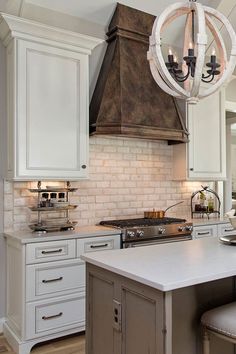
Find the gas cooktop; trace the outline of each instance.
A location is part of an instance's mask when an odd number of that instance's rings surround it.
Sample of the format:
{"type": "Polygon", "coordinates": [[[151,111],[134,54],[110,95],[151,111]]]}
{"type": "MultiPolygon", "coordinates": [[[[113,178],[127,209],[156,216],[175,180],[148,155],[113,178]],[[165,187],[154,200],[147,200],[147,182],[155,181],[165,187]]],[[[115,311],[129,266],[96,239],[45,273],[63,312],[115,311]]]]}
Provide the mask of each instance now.
{"type": "Polygon", "coordinates": [[[141,227],[150,226],[164,225],[178,223],[183,223],[187,221],[185,219],[175,218],[165,217],[163,218],[145,218],[129,219],[117,220],[101,221],[100,224],[106,226],[111,226],[121,228],[141,227]]]}

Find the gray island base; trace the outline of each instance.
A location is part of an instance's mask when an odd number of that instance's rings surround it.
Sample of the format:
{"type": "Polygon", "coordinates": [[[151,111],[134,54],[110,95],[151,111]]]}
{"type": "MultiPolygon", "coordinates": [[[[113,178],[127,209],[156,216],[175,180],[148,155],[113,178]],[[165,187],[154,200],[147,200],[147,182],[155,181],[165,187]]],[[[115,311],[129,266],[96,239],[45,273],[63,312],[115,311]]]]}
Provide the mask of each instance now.
{"type": "MultiPolygon", "coordinates": [[[[87,297],[86,354],[202,354],[200,318],[204,311],[229,302],[235,300],[236,248],[220,244],[216,238],[210,238],[206,240],[197,240],[123,250],[112,251],[83,257],[86,261],[87,297]]],[[[234,345],[212,336],[211,347],[211,352],[215,354],[234,354],[234,345]]]]}

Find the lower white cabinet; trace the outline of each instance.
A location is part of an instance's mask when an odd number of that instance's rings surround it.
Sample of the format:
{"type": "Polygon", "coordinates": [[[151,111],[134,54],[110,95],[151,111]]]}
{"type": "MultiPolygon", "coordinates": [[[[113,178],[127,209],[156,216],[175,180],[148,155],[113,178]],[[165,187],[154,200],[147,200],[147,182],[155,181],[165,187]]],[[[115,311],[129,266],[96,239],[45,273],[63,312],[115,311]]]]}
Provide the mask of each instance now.
{"type": "Polygon", "coordinates": [[[120,248],[120,234],[113,235],[81,238],[74,237],[69,239],[41,242],[37,242],[22,244],[17,238],[7,237],[7,317],[4,326],[4,333],[7,339],[17,354],[29,354],[31,349],[36,343],[73,333],[85,330],[85,264],[80,257],[82,253],[120,248]]]}
{"type": "Polygon", "coordinates": [[[27,303],[26,308],[26,331],[25,338],[30,339],[44,335],[47,335],[68,329],[76,327],[80,329],[84,328],[85,320],[85,298],[84,294],[76,295],[71,295],[54,299],[37,302],[27,303]]]}
{"type": "Polygon", "coordinates": [[[225,223],[223,224],[219,224],[218,227],[218,237],[232,235],[236,234],[236,230],[232,227],[231,223],[225,223]]]}
{"type": "Polygon", "coordinates": [[[202,238],[203,237],[207,237],[211,236],[218,237],[236,234],[236,230],[232,227],[231,223],[227,222],[224,223],[204,225],[194,226],[192,235],[194,239],[202,238]]]}
{"type": "Polygon", "coordinates": [[[206,225],[202,226],[194,226],[192,236],[193,234],[193,238],[200,238],[212,236],[216,236],[217,238],[217,225],[206,225]]]}

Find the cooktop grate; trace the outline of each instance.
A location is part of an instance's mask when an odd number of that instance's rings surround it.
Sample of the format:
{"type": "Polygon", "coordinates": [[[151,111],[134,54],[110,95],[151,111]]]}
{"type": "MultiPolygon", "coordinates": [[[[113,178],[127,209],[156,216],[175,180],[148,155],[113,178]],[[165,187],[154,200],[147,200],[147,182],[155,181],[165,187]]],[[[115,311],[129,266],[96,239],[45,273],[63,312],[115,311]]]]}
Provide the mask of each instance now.
{"type": "Polygon", "coordinates": [[[187,221],[185,219],[175,218],[165,217],[163,218],[144,218],[130,219],[116,220],[102,221],[101,220],[100,225],[108,226],[112,226],[120,228],[141,227],[149,226],[164,225],[178,223],[183,223],[187,221]]]}

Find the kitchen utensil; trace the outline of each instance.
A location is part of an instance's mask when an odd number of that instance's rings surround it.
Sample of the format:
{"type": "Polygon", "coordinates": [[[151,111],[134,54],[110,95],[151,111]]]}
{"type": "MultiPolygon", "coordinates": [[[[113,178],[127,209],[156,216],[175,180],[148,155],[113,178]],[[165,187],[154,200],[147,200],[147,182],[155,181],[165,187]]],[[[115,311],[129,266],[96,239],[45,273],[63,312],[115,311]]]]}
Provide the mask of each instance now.
{"type": "Polygon", "coordinates": [[[230,235],[228,236],[224,236],[220,237],[220,241],[224,243],[225,244],[232,245],[236,246],[236,235],[230,235]]]}
{"type": "Polygon", "coordinates": [[[164,218],[165,216],[166,211],[175,206],[180,204],[184,202],[185,201],[181,201],[181,202],[176,203],[168,207],[164,210],[157,210],[153,209],[153,211],[145,211],[144,214],[144,218],[164,218]]]}
{"type": "Polygon", "coordinates": [[[233,228],[236,229],[236,216],[231,216],[233,217],[229,217],[230,222],[233,228]]]}

